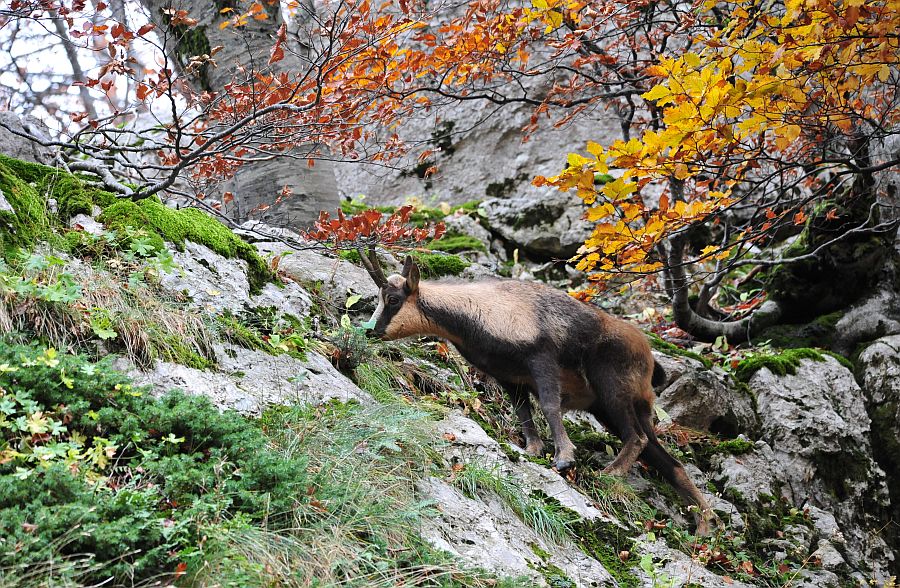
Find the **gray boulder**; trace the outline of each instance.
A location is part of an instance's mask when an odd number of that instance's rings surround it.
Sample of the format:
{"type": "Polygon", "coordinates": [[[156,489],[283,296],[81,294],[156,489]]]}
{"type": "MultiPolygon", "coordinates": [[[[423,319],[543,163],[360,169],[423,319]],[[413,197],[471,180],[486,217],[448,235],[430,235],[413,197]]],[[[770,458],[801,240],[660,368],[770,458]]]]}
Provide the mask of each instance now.
{"type": "Polygon", "coordinates": [[[734,386],[730,377],[719,368],[707,369],[701,362],[688,358],[676,358],[654,354],[667,373],[667,385],[660,394],[657,403],[676,423],[695,429],[712,432],[730,438],[742,433],[751,434],[758,428],[758,419],[754,406],[755,399],[745,391],[734,386]]]}
{"type": "Polygon", "coordinates": [[[295,249],[281,242],[267,241],[254,244],[263,256],[281,256],[278,266],[279,273],[299,283],[310,287],[314,285],[321,288],[321,292],[339,313],[343,310],[346,299],[352,295],[358,295],[362,297],[354,309],[370,307],[374,310],[374,301],[378,291],[377,286],[365,270],[351,263],[341,259],[327,256],[311,250],[295,249]]]}
{"type": "Polygon", "coordinates": [[[868,570],[877,578],[885,579],[895,556],[882,537],[882,514],[888,511],[889,500],[883,472],[874,460],[870,441],[871,425],[860,389],[851,372],[827,355],[824,361],[803,360],[795,375],[777,376],[764,367],[754,374],[748,384],[757,397],[761,437],[772,450],[771,459],[764,467],[773,473],[776,488],[793,504],[808,504],[833,514],[846,542],[838,548],[845,559],[856,569],[868,570]]]}
{"type": "Polygon", "coordinates": [[[162,273],[160,282],[163,288],[175,293],[186,294],[195,306],[213,312],[219,313],[226,310],[238,314],[247,307],[274,306],[281,312],[300,317],[306,316],[312,304],[309,294],[296,282],[287,279],[281,287],[268,282],[259,294],[251,295],[246,273],[246,263],[239,259],[227,259],[203,245],[188,241],[181,252],[170,246],[170,250],[177,266],[173,271],[162,273]]]}
{"type": "Polygon", "coordinates": [[[232,409],[245,414],[258,415],[268,406],[282,404],[306,404],[316,406],[333,399],[345,402],[352,400],[365,404],[373,403],[371,397],[333,367],[329,361],[317,353],[308,352],[306,360],[300,360],[285,354],[275,356],[259,351],[228,345],[216,345],[217,371],[200,370],[169,362],[156,362],[150,370],[142,371],[127,364],[127,360],[119,359],[119,368],[128,371],[138,385],[150,385],[158,395],[177,388],[189,394],[207,396],[219,409],[232,409]]]}
{"type": "Polygon", "coordinates": [[[44,141],[49,141],[49,129],[44,123],[32,116],[21,116],[11,111],[0,111],[0,153],[20,160],[48,165],[52,163],[55,151],[51,148],[42,146],[38,143],[31,141],[17,133],[35,136],[44,141]]]}
{"type": "Polygon", "coordinates": [[[521,248],[529,253],[544,257],[572,257],[591,232],[593,224],[583,219],[584,208],[579,198],[573,194],[554,191],[549,193],[520,195],[509,198],[494,198],[483,202],[487,223],[493,232],[498,234],[514,247],[521,248]]]}

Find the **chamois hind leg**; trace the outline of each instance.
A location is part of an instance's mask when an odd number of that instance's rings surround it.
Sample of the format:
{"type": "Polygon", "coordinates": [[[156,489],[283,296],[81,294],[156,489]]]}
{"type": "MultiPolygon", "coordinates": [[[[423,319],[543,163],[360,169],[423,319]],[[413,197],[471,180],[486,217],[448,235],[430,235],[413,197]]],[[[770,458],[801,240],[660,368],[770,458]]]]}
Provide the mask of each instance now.
{"type": "Polygon", "coordinates": [[[529,361],[529,369],[535,385],[540,406],[554,438],[555,452],[552,466],[561,472],[570,468],[575,464],[574,446],[568,436],[563,424],[561,400],[561,389],[559,368],[555,358],[540,356],[529,361]]]}
{"type": "Polygon", "coordinates": [[[648,443],[648,438],[642,427],[635,409],[634,395],[626,383],[611,372],[596,368],[590,381],[597,396],[597,401],[591,410],[598,420],[602,423],[614,434],[622,440],[623,446],[611,464],[604,469],[605,474],[620,476],[626,475],[648,443]]]}
{"type": "Polygon", "coordinates": [[[712,510],[698,489],[688,476],[682,464],[675,458],[668,453],[658,440],[653,427],[649,406],[645,413],[641,410],[640,423],[648,439],[648,444],[640,455],[640,459],[657,470],[676,490],[685,501],[695,506],[699,510],[695,513],[696,531],[697,535],[708,535],[710,531],[710,525],[715,522],[716,518],[712,510]]]}
{"type": "Polygon", "coordinates": [[[509,396],[514,408],[521,427],[525,442],[525,451],[530,455],[535,456],[539,456],[543,454],[544,444],[539,435],[532,416],[530,394],[528,389],[520,385],[502,383],[502,386],[509,396]]]}

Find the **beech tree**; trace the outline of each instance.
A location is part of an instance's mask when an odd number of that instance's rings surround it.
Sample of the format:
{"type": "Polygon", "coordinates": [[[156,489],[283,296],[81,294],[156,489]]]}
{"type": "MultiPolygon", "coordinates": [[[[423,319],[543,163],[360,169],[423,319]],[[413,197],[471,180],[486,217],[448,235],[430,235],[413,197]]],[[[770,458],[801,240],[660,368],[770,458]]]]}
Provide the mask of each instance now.
{"type": "MultiPolygon", "coordinates": [[[[587,296],[616,279],[661,275],[680,326],[701,339],[747,339],[774,321],[805,319],[841,306],[860,290],[833,284],[866,285],[877,273],[896,231],[898,215],[885,179],[900,163],[896,147],[899,13],[890,2],[863,0],[745,0],[684,2],[536,0],[526,3],[491,0],[435,5],[402,0],[374,5],[366,0],[336,1],[309,5],[271,0],[228,2],[218,6],[145,0],[154,22],[137,27],[117,22],[102,1],[89,12],[84,1],[12,0],[6,19],[63,18],[74,41],[102,37],[109,55],[102,70],[132,79],[136,102],[152,111],[161,101],[169,106],[169,118],[146,128],[117,129],[122,113],[75,115],[82,127],[60,145],[93,161],[69,160],[73,168],[93,168],[126,197],[140,198],[173,189],[187,173],[199,200],[207,183],[232,178],[243,163],[270,165],[279,178],[316,160],[334,158],[384,163],[413,148],[396,137],[396,125],[419,111],[461,101],[502,107],[517,102],[535,107],[527,133],[541,124],[577,124],[586,113],[604,110],[619,120],[623,138],[610,144],[588,143],[585,154],[572,153],[558,176],[534,179],[537,184],[578,191],[596,228],[574,261],[594,282],[587,296]],[[722,285],[751,266],[763,289],[728,308],[716,303],[722,285]],[[130,54],[138,39],[156,48],[160,65],[138,75],[130,54]],[[783,256],[772,248],[786,236],[801,233],[783,256]],[[139,181],[137,191],[116,180],[116,171],[139,181]]],[[[87,75],[86,88],[107,91],[114,82],[87,75]]],[[[285,201],[290,189],[252,207],[257,211],[285,201]]]]}

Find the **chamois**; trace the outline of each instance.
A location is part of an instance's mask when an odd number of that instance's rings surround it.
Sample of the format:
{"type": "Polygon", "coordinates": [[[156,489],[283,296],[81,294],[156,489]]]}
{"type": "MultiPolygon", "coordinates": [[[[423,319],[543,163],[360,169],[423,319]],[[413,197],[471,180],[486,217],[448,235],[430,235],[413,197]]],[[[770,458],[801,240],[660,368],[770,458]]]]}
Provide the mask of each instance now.
{"type": "Polygon", "coordinates": [[[474,282],[420,281],[420,273],[411,256],[406,258],[402,272],[385,278],[380,269],[368,271],[380,288],[379,303],[372,320],[375,336],[390,340],[419,335],[437,336],[451,342],[469,363],[497,380],[511,398],[524,435],[527,453],[539,456],[544,449],[532,417],[528,393],[535,394],[553,435],[555,450],[553,465],[560,472],[574,466],[574,446],[563,427],[562,410],[588,410],[609,430],[623,441],[623,448],[604,472],[623,477],[638,458],[659,470],[685,500],[698,508],[697,533],[706,534],[713,516],[709,506],[680,463],[665,450],[656,437],[652,422],[655,383],[662,383],[666,374],[653,358],[646,337],[636,327],[551,287],[522,281],[495,279],[474,282]]]}

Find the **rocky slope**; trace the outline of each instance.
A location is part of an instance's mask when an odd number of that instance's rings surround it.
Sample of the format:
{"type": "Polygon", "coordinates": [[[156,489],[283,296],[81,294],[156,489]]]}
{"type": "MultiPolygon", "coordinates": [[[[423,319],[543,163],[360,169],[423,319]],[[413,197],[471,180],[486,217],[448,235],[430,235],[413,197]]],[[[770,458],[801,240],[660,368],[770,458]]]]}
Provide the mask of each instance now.
{"type": "MultiPolygon", "coordinates": [[[[690,534],[689,514],[670,488],[651,471],[636,465],[625,481],[599,475],[620,445],[587,415],[569,415],[567,427],[578,448],[578,469],[565,479],[550,468],[548,459],[526,457],[520,449],[513,415],[495,386],[472,373],[452,350],[425,340],[388,344],[368,340],[353,324],[371,305],[375,290],[364,271],[350,262],[261,237],[259,227],[247,234],[253,249],[209,218],[201,229],[174,235],[162,225],[182,219],[148,204],[126,219],[84,177],[74,184],[88,207],[71,208],[72,193],[56,189],[65,177],[5,159],[0,162],[0,197],[16,214],[2,213],[4,246],[37,246],[36,255],[8,259],[4,266],[0,329],[13,338],[37,337],[61,350],[116,355],[114,367],[162,398],[171,388],[210,399],[218,409],[236,411],[252,422],[268,422],[281,406],[318,406],[327,417],[334,406],[359,406],[376,430],[390,430],[383,412],[417,411],[414,419],[389,426],[415,428],[423,465],[403,474],[403,504],[423,506],[399,525],[370,576],[347,577],[348,585],[366,585],[381,566],[416,572],[392,578],[399,585],[630,586],[858,586],[887,583],[896,570],[897,464],[900,376],[897,334],[868,341],[853,366],[811,349],[749,353],[739,365],[715,365],[660,343],[657,357],[667,371],[667,383],[659,392],[660,434],[716,509],[722,525],[712,537],[697,539],[690,534]],[[409,531],[440,555],[423,564],[398,563],[411,547],[398,538],[409,531]],[[49,192],[59,209],[78,213],[69,218],[44,207],[49,192]],[[17,214],[26,204],[32,216],[17,214]]],[[[498,267],[528,279],[541,268],[504,265],[487,244],[468,248],[466,275],[489,274],[498,267]]],[[[415,443],[400,430],[394,445],[368,454],[376,437],[354,442],[347,456],[364,455],[374,463],[408,451],[415,443]]],[[[277,557],[253,572],[305,585],[313,581],[277,557]]],[[[456,229],[484,239],[477,212],[461,211],[450,221],[456,229]]],[[[343,526],[342,513],[309,499],[324,528],[343,526]]],[[[192,566],[187,573],[195,585],[212,583],[192,566]]],[[[393,488],[395,470],[376,473],[393,488]]],[[[361,550],[350,559],[371,557],[361,550]]],[[[252,548],[241,556],[253,561],[252,548]]]]}

